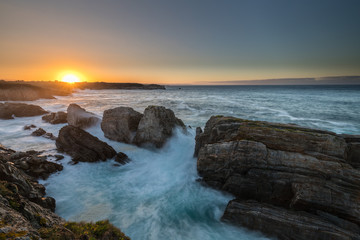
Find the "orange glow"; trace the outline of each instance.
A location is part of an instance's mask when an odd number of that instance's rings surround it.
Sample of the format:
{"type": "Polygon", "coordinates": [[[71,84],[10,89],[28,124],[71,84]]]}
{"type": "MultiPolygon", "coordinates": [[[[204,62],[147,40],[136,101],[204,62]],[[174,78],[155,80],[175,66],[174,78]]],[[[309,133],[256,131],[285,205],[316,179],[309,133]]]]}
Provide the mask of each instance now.
{"type": "Polygon", "coordinates": [[[73,84],[77,82],[81,82],[86,81],[86,80],[83,74],[73,71],[62,71],[57,77],[57,79],[62,80],[60,81],[68,83],[73,84]]]}
{"type": "Polygon", "coordinates": [[[72,84],[76,82],[80,82],[80,81],[79,77],[76,76],[72,74],[69,74],[65,75],[62,79],[63,82],[71,83],[72,84]]]}

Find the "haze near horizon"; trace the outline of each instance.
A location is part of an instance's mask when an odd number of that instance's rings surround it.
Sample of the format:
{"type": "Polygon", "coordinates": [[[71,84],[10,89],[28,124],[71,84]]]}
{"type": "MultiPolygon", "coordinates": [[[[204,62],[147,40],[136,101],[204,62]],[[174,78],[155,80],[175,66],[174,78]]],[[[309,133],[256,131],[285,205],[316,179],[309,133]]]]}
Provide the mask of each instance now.
{"type": "Polygon", "coordinates": [[[283,0],[269,1],[196,1],[118,1],[112,0],[100,1],[71,0],[57,1],[34,0],[30,1],[10,1],[0,0],[0,28],[2,35],[0,42],[0,79],[33,81],[44,80],[60,80],[66,75],[71,74],[83,81],[129,82],[169,84],[242,84],[241,80],[280,79],[286,84],[295,78],[304,83],[313,79],[332,76],[360,76],[360,70],[360,2],[355,0],[337,1],[287,1],[283,0]]]}

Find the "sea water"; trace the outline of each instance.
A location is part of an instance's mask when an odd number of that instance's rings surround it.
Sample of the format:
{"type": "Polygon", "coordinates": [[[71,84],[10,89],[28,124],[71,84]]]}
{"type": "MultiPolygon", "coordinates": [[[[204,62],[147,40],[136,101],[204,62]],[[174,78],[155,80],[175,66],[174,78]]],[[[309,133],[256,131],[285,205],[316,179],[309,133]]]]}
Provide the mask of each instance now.
{"type": "MultiPolygon", "coordinates": [[[[56,213],[67,220],[76,221],[95,221],[107,218],[134,240],[154,239],[266,239],[260,233],[233,226],[219,221],[228,202],[233,196],[203,186],[197,181],[196,160],[193,156],[195,127],[199,126],[203,127],[211,115],[235,116],[246,119],[298,124],[303,126],[333,131],[337,133],[360,134],[360,86],[186,86],[176,87],[172,86],[164,90],[84,90],[75,92],[72,96],[61,97],[51,100],[40,100],[28,103],[39,105],[50,111],[65,111],[69,103],[76,103],[101,117],[104,110],[120,106],[129,106],[140,112],[150,105],[161,105],[171,109],[189,128],[188,135],[177,131],[161,150],[151,150],[109,140],[104,137],[99,125],[86,130],[111,145],[117,151],[125,152],[133,161],[123,166],[114,166],[114,160],[95,163],[80,163],[76,165],[69,165],[70,157],[65,155],[65,159],[61,161],[65,170],[51,176],[45,181],[40,182],[46,186],[48,196],[56,198],[56,213]]],[[[41,116],[8,120],[0,120],[0,143],[16,150],[43,150],[47,154],[56,154],[55,142],[41,137],[31,137],[31,131],[22,130],[24,125],[32,124],[56,135],[65,124],[53,125],[42,122],[41,116]]]]}

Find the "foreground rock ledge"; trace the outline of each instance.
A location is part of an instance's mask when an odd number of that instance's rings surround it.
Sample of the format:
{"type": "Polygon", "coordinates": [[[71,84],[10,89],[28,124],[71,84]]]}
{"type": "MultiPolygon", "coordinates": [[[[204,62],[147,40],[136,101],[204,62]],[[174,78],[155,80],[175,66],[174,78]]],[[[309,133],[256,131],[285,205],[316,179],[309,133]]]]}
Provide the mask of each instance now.
{"type": "Polygon", "coordinates": [[[14,115],[16,117],[28,117],[42,115],[47,113],[49,113],[39,106],[30,104],[20,103],[10,103],[6,102],[8,103],[0,103],[0,119],[14,119],[14,115]]]}
{"type": "Polygon", "coordinates": [[[281,124],[246,120],[230,117],[214,116],[207,122],[204,132],[197,130],[195,155],[198,156],[197,166],[199,174],[208,185],[234,194],[237,199],[229,204],[222,219],[283,239],[360,239],[360,172],[357,168],[359,162],[358,137],[344,136],[326,131],[311,129],[289,124],[281,124]],[[310,234],[312,228],[316,233],[310,234]]]}

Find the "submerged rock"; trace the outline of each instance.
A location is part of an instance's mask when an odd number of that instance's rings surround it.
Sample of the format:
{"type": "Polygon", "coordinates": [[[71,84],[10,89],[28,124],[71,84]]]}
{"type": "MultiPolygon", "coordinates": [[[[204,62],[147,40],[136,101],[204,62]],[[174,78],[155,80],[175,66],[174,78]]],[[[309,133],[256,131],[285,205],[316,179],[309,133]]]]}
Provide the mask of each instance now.
{"type": "Polygon", "coordinates": [[[26,130],[31,130],[32,128],[36,128],[36,126],[32,124],[27,124],[29,125],[25,125],[23,129],[26,130]]]}
{"type": "Polygon", "coordinates": [[[113,158],[116,154],[115,150],[110,146],[106,143],[93,136],[87,132],[79,128],[69,125],[64,127],[60,130],[59,135],[56,141],[56,146],[59,151],[64,152],[70,155],[75,162],[89,162],[104,161],[109,158],[113,158]]]}
{"type": "Polygon", "coordinates": [[[104,111],[103,118],[101,124],[101,129],[103,130],[105,137],[109,138],[109,139],[121,142],[131,143],[139,124],[141,118],[144,115],[136,111],[129,107],[116,107],[118,108],[111,109],[104,111]]]}
{"type": "Polygon", "coordinates": [[[48,113],[44,109],[39,106],[30,104],[20,103],[10,103],[6,102],[8,103],[0,103],[0,119],[14,119],[14,115],[16,117],[26,117],[42,115],[48,113]]]}
{"type": "Polygon", "coordinates": [[[76,104],[70,104],[67,109],[67,120],[68,124],[76,127],[83,128],[87,128],[97,124],[100,120],[96,115],[92,113],[87,111],[83,108],[76,104]]]}
{"type": "Polygon", "coordinates": [[[173,133],[175,127],[179,127],[185,130],[186,128],[184,124],[180,119],[176,118],[174,112],[171,110],[161,106],[150,106],[145,109],[144,114],[139,123],[137,132],[133,141],[136,145],[153,145],[158,148],[160,148],[163,146],[167,139],[171,137],[173,133]]]}
{"type": "Polygon", "coordinates": [[[44,129],[40,128],[39,128],[33,132],[32,133],[31,135],[34,136],[41,136],[45,134],[46,132],[44,129]]]}
{"type": "Polygon", "coordinates": [[[208,185],[234,194],[237,200],[229,203],[223,218],[233,223],[261,231],[281,239],[290,239],[295,236],[299,239],[355,239],[360,238],[359,232],[360,216],[360,171],[354,168],[353,161],[353,156],[357,159],[359,155],[349,147],[349,143],[343,137],[331,132],[306,128],[291,124],[281,124],[246,120],[230,117],[215,116],[210,118],[206,125],[203,133],[197,130],[195,153],[198,157],[197,168],[202,180],[208,185]]]}
{"type": "Polygon", "coordinates": [[[118,153],[117,153],[115,157],[115,161],[121,164],[122,165],[126,164],[126,163],[130,162],[130,158],[124,153],[120,152],[118,153]]]}
{"type": "Polygon", "coordinates": [[[51,113],[42,117],[42,120],[46,122],[48,122],[52,124],[60,124],[67,123],[67,113],[60,111],[55,113],[53,112],[51,113]]]}

